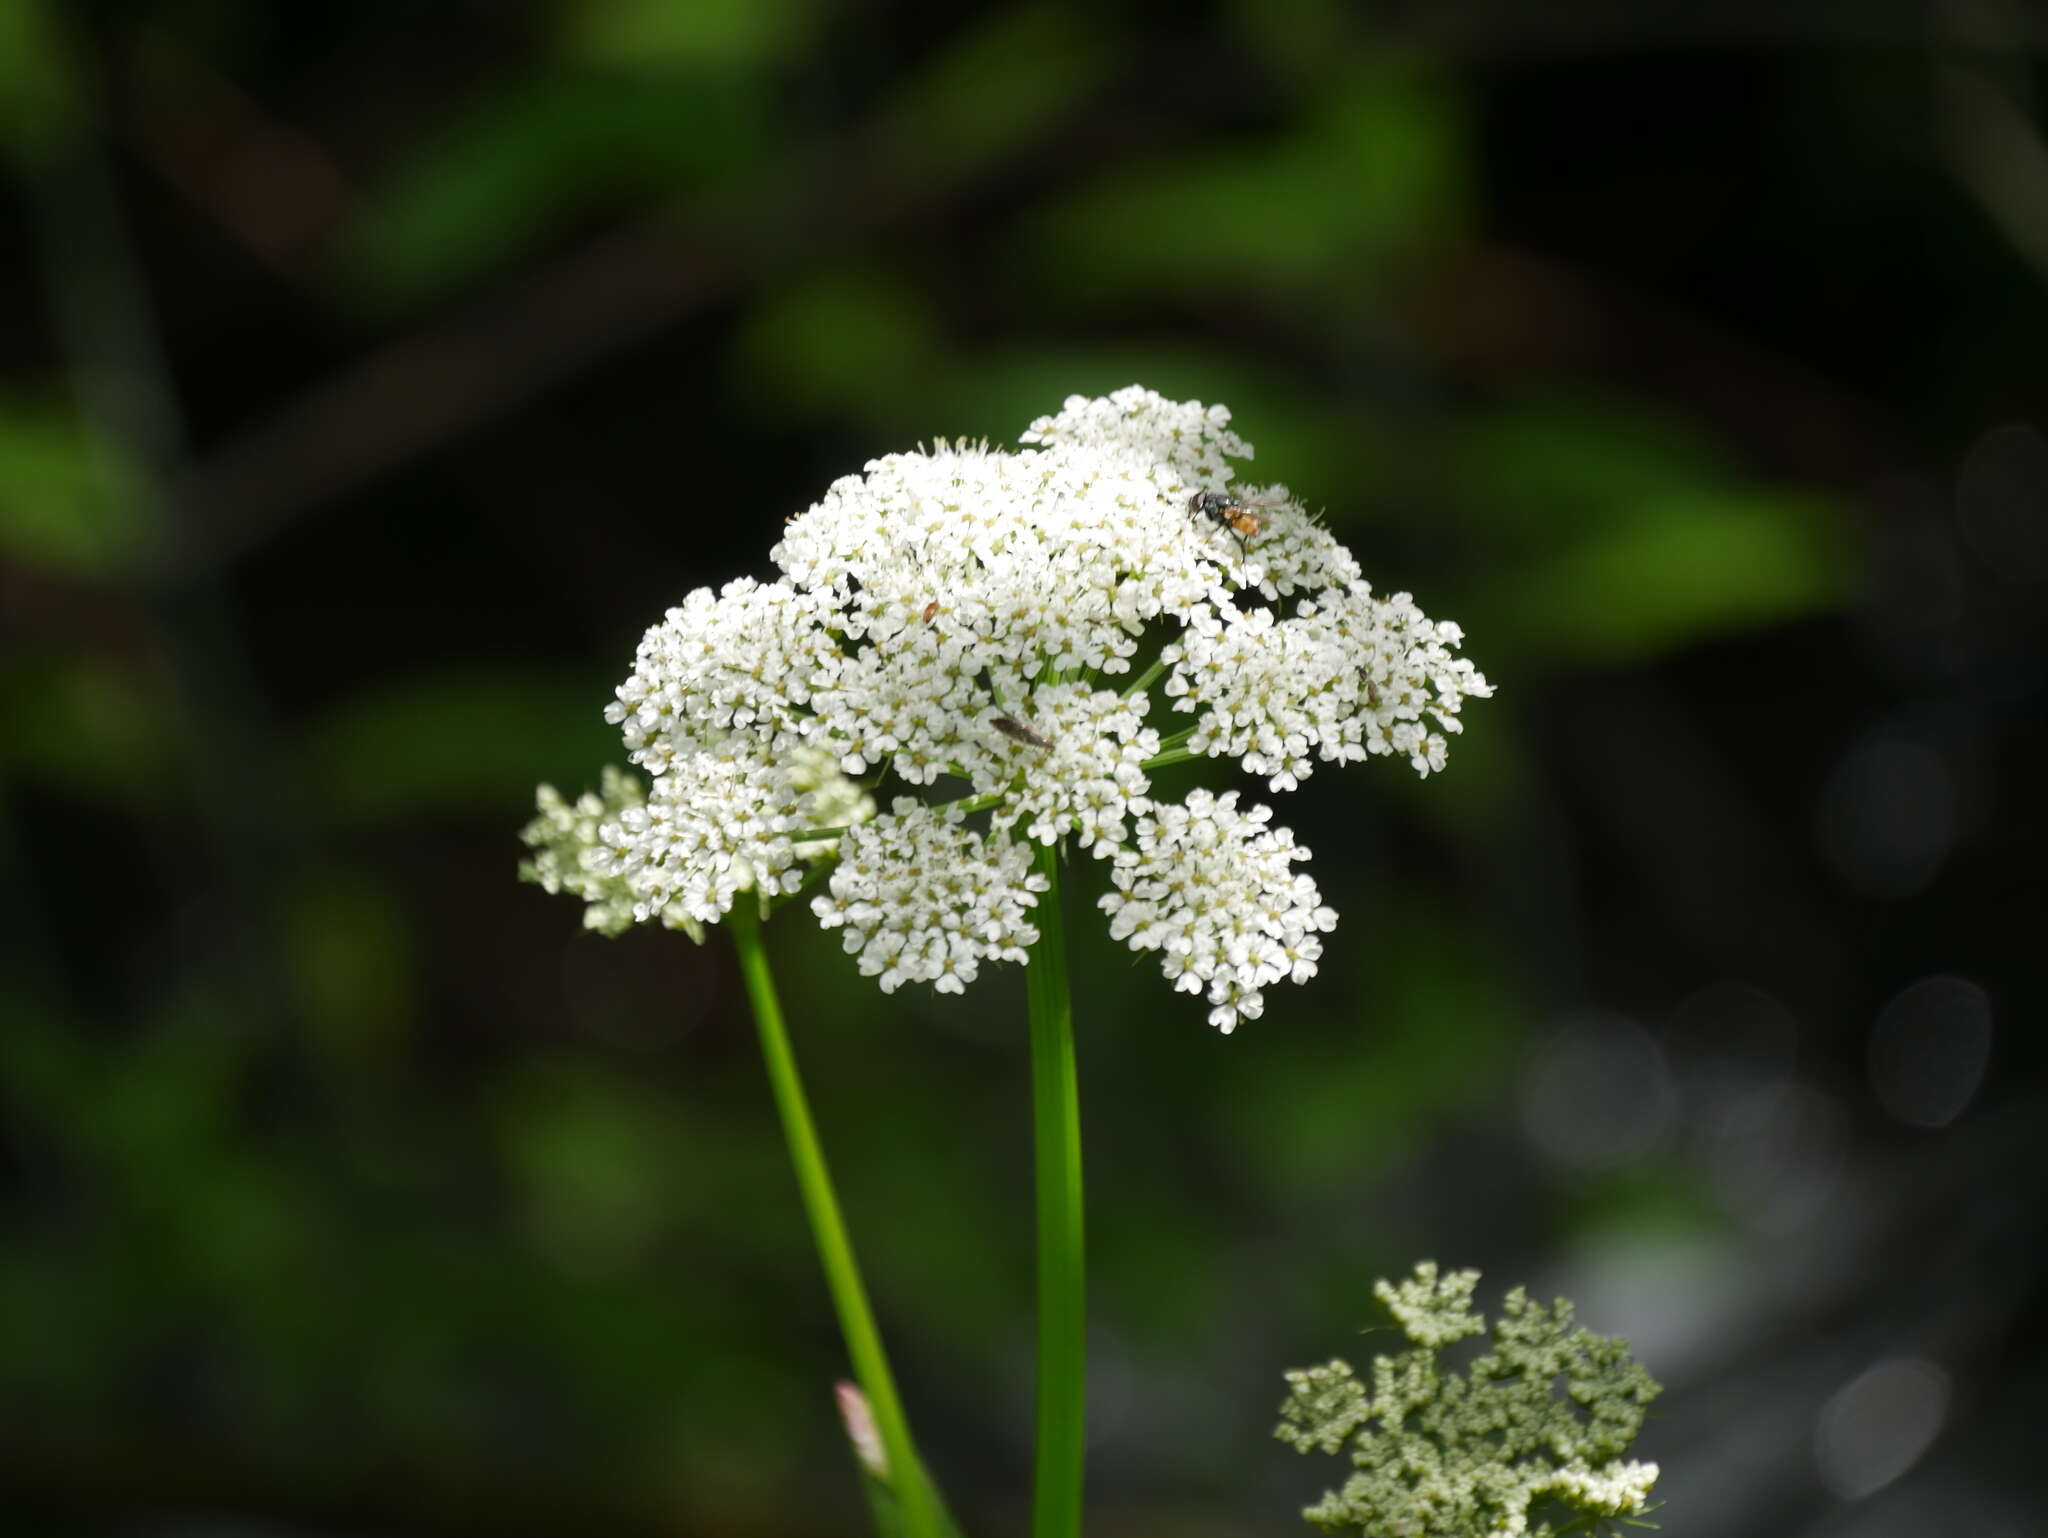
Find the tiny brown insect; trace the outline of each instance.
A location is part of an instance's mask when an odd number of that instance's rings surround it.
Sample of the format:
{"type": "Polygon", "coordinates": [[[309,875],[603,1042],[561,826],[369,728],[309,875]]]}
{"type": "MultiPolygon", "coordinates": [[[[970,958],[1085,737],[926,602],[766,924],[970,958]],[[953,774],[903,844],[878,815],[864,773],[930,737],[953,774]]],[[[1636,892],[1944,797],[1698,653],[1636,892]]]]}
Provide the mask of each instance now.
{"type": "Polygon", "coordinates": [[[1249,541],[1264,529],[1269,509],[1290,507],[1290,500],[1284,497],[1267,500],[1256,500],[1225,492],[1199,491],[1189,497],[1187,508],[1190,515],[1205,520],[1230,533],[1239,545],[1241,554],[1248,555],[1249,541]]]}
{"type": "Polygon", "coordinates": [[[1017,742],[1044,749],[1053,747],[1053,740],[1033,727],[1006,715],[999,715],[990,722],[999,732],[1017,742]]]}
{"type": "Polygon", "coordinates": [[[1187,505],[1190,515],[1204,518],[1236,535],[1241,543],[1257,535],[1263,527],[1263,516],[1259,509],[1266,505],[1246,501],[1226,493],[1203,491],[1192,495],[1187,505]]]}
{"type": "Polygon", "coordinates": [[[921,613],[922,623],[930,624],[940,610],[941,605],[935,598],[924,606],[921,613]]]}

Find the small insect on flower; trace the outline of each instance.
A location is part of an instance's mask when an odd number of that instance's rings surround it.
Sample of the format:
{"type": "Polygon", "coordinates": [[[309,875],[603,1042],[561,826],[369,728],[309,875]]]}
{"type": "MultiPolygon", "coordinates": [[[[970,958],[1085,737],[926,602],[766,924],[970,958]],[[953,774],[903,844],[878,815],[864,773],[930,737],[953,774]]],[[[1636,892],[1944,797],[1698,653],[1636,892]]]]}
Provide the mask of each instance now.
{"type": "Polygon", "coordinates": [[[939,612],[941,606],[939,600],[935,599],[928,602],[921,611],[921,621],[926,624],[930,624],[939,612]]]}
{"type": "Polygon", "coordinates": [[[1264,527],[1266,510],[1287,505],[1283,500],[1261,501],[1243,498],[1226,492],[1200,491],[1190,497],[1186,508],[1191,516],[1204,519],[1229,532],[1237,539],[1242,553],[1247,550],[1249,540],[1259,534],[1264,527]]]}
{"type": "Polygon", "coordinates": [[[991,724],[1004,735],[1019,743],[1044,749],[1053,747],[1052,739],[1033,727],[1006,715],[993,717],[991,724]]]}

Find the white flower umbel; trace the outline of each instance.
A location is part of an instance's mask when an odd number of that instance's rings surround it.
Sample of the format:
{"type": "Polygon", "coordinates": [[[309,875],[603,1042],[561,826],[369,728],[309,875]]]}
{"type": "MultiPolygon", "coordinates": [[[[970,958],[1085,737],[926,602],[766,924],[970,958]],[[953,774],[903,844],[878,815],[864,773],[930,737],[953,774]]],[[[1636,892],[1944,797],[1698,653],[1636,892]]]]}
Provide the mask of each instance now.
{"type": "Polygon", "coordinates": [[[1331,762],[1361,761],[1370,754],[1403,756],[1423,776],[1445,765],[1448,734],[1461,730],[1458,714],[1463,698],[1492,692],[1469,660],[1452,655],[1463,636],[1458,626],[1426,620],[1405,592],[1380,600],[1360,581],[1301,604],[1291,618],[1264,607],[1242,611],[1232,604],[1195,614],[1185,635],[1162,654],[1171,669],[1164,690],[1177,709],[1198,716],[1188,747],[1199,754],[1237,758],[1248,773],[1268,775],[1270,790],[1291,790],[1312,771],[1312,757],[1331,762]]]}
{"type": "Polygon", "coordinates": [[[830,893],[814,905],[887,989],[914,980],[957,992],[989,961],[1019,959],[1033,932],[1030,846],[1072,842],[1110,863],[1112,929],[1135,948],[1157,950],[1176,987],[1205,993],[1220,1029],[1259,1015],[1267,985],[1310,977],[1333,917],[1297,864],[1306,857],[1266,810],[1198,791],[1180,805],[1156,803],[1151,772],[1194,756],[1226,758],[1286,791],[1319,764],[1398,756],[1424,774],[1440,769],[1463,700],[1490,692],[1457,648],[1457,627],[1426,620],[1406,594],[1376,597],[1350,553],[1282,487],[1238,483],[1232,465],[1252,455],[1221,406],[1171,402],[1135,385],[1103,399],[1074,398],[1027,428],[1016,451],[961,441],[877,458],[788,522],[772,553],[778,575],[694,592],[649,631],[609,713],[650,787],[609,780],[596,810],[542,802],[552,856],[532,863],[533,877],[586,897],[594,926],[613,932],[627,916],[693,928],[719,920],[743,892],[786,897],[836,858],[830,893]],[[904,796],[882,820],[863,797],[886,786],[904,796]]]}
{"type": "Polygon", "coordinates": [[[958,807],[937,808],[900,797],[889,812],[847,831],[828,895],[813,899],[813,909],[825,928],[844,927],[845,950],[858,956],[861,975],[878,977],[883,992],[892,992],[905,981],[934,983],[939,992],[962,992],[985,959],[1022,961],[1039,934],[1026,915],[1047,880],[1031,872],[1031,850],[1022,843],[986,840],[967,828],[958,807]]]}
{"type": "Polygon", "coordinates": [[[1568,1300],[1545,1309],[1518,1288],[1508,1294],[1494,1332],[1494,1348],[1451,1373],[1437,1359],[1441,1349],[1487,1328],[1471,1305],[1477,1271],[1442,1273],[1426,1261],[1399,1287],[1382,1281],[1375,1288],[1413,1348],[1373,1359],[1369,1385],[1343,1360],[1286,1373],[1289,1391],[1275,1435],[1302,1451],[1336,1452],[1348,1443],[1354,1474],[1302,1514],[1324,1532],[1440,1538],[1493,1534],[1546,1538],[1606,1519],[1643,1515],[1658,1466],[1623,1458],[1660,1387],[1629,1355],[1626,1342],[1575,1327],[1568,1300]]]}
{"type": "Polygon", "coordinates": [[[1099,900],[1111,919],[1111,935],[1138,950],[1162,951],[1162,970],[1178,990],[1207,993],[1210,1023],[1226,1033],[1263,1012],[1263,987],[1282,980],[1304,981],[1315,973],[1321,950],[1320,933],[1335,928],[1336,913],[1321,904],[1314,881],[1290,867],[1310,854],[1294,844],[1289,830],[1268,828],[1272,810],[1260,805],[1238,813],[1235,791],[1219,797],[1197,789],[1183,805],[1165,805],[1140,821],[1135,847],[1118,850],[1111,873],[1116,889],[1099,900]]]}
{"type": "Polygon", "coordinates": [[[632,775],[608,765],[602,772],[602,790],[568,804],[550,784],[538,787],[538,815],[521,834],[536,856],[521,866],[521,875],[551,892],[567,891],[586,900],[585,927],[616,936],[635,922],[655,920],[702,940],[704,927],[725,915],[740,892],[757,889],[766,900],[801,885],[805,862],[832,853],[836,840],[792,841],[791,833],[854,822],[873,815],[873,802],[817,750],[793,748],[778,762],[737,757],[730,738],[724,748],[671,757],[671,772],[654,780],[651,794],[632,775]]]}

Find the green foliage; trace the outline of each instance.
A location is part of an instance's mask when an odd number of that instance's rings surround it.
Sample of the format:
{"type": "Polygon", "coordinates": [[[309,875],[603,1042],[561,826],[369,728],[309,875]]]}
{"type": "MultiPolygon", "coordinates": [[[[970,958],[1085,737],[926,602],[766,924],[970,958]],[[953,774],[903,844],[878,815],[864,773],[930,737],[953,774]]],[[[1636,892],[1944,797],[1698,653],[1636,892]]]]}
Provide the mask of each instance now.
{"type": "Polygon", "coordinates": [[[635,69],[711,66],[750,69],[787,59],[813,43],[822,0],[694,0],[681,6],[670,0],[581,0],[568,8],[566,37],[572,57],[609,67],[635,69]]]}
{"type": "Polygon", "coordinates": [[[0,739],[0,769],[94,803],[137,807],[160,806],[172,787],[166,773],[172,761],[169,702],[133,673],[96,658],[25,648],[0,658],[0,714],[8,723],[0,739]]]}
{"type": "Polygon", "coordinates": [[[0,402],[0,554],[43,569],[99,578],[118,576],[132,565],[143,530],[124,476],[110,449],[69,411],[18,401],[0,402]]]}
{"type": "Polygon", "coordinates": [[[1104,12],[1086,12],[1056,2],[1005,6],[976,21],[921,66],[877,116],[874,131],[886,163],[942,185],[989,166],[997,158],[1028,146],[1068,107],[1094,88],[1113,62],[1114,20],[1104,12]]]}
{"type": "Polygon", "coordinates": [[[351,221],[336,256],[336,275],[345,294],[373,312],[413,308],[492,275],[503,265],[602,209],[635,197],[700,192],[736,163],[767,148],[774,135],[766,104],[749,77],[725,74],[614,72],[551,73],[516,83],[468,106],[377,186],[351,221]]]}
{"type": "Polygon", "coordinates": [[[1546,1309],[1517,1288],[1506,1295],[1491,1350],[1473,1359],[1461,1374],[1445,1370],[1437,1358],[1443,1349],[1486,1330],[1486,1320],[1470,1307],[1479,1272],[1440,1273],[1434,1262],[1422,1262],[1405,1283],[1378,1282],[1374,1290],[1414,1349],[1373,1358],[1369,1390],[1344,1360],[1285,1374],[1291,1387],[1275,1435],[1300,1451],[1336,1452],[1348,1442],[1357,1472],[1303,1515],[1326,1533],[1359,1532],[1365,1538],[1481,1538],[1488,1533],[1550,1538],[1585,1519],[1633,1517],[1643,1512],[1657,1466],[1622,1461],[1659,1386],[1628,1356],[1626,1342],[1573,1327],[1573,1306],[1562,1298],[1546,1309]],[[1541,1514],[1551,1506],[1577,1514],[1562,1525],[1541,1514]]]}
{"type": "Polygon", "coordinates": [[[1244,288],[1281,293],[1313,287],[1349,310],[1397,258],[1413,256],[1454,231],[1461,221],[1463,146],[1453,95],[1420,69],[1377,62],[1357,69],[1285,134],[1254,147],[1196,145],[1166,159],[1105,174],[1040,216],[1018,250],[1042,288],[1098,302],[1244,288]]]}
{"type": "Polygon", "coordinates": [[[801,416],[848,416],[895,425],[913,418],[931,378],[951,361],[942,361],[943,341],[929,305],[912,287],[878,271],[834,269],[802,277],[772,291],[755,310],[734,345],[730,369],[738,389],[765,409],[801,416]]]}
{"type": "Polygon", "coordinates": [[[533,782],[561,773],[570,752],[583,749],[585,763],[616,753],[615,735],[591,707],[593,684],[552,671],[508,665],[454,665],[433,672],[417,671],[337,704],[308,726],[299,743],[304,783],[316,793],[319,813],[339,824],[352,825],[452,811],[531,803],[533,782]]]}
{"type": "Polygon", "coordinates": [[[1607,402],[1527,403],[1482,416],[1455,434],[1453,490],[1468,526],[1485,531],[1503,573],[1477,596],[1472,629],[1502,635],[1504,647],[1528,664],[1613,663],[1661,655],[1694,643],[1840,605],[1849,596],[1856,574],[1841,513],[1821,496],[1761,483],[1735,470],[1716,446],[1658,417],[1607,402]]]}
{"type": "Polygon", "coordinates": [[[28,159],[63,131],[75,108],[65,70],[65,52],[47,14],[52,8],[43,0],[18,0],[0,7],[0,149],[16,151],[28,159]]]}

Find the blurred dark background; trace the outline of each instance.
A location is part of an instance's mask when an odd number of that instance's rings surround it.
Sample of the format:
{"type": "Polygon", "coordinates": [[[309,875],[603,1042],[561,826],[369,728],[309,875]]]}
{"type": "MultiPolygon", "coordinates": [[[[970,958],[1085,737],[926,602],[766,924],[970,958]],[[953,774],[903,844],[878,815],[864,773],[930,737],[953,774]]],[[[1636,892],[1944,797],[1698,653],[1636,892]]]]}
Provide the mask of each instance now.
{"type": "MultiPolygon", "coordinates": [[[[1426,1255],[1573,1296],[1670,1386],[1641,1450],[1664,1462],[1667,1538],[2039,1531],[2043,1192],[2044,596],[2048,596],[2048,21],[2021,3],[1250,3],[1179,9],[768,1],[11,4],[1,7],[0,850],[0,1485],[17,1531],[92,1534],[855,1534],[865,1523],[829,1393],[843,1362],[724,939],[583,936],[576,907],[512,879],[535,780],[582,788],[620,751],[601,714],[643,628],[692,587],[764,571],[780,522],[871,455],[943,434],[1015,435],[1068,394],[1141,383],[1233,406],[1265,476],[1322,503],[1375,582],[1462,624],[1497,693],[1428,784],[1387,763],[1319,775],[1281,805],[1343,921],[1325,974],[1228,1039],[1075,911],[1091,1222],[1095,1531],[1280,1535],[1342,1469],[1269,1440],[1283,1367],[1372,1351],[1370,1283],[1426,1255]]],[[[1031,1357],[1028,1071],[1014,970],[955,1002],[874,992],[799,912],[771,930],[805,1068],[916,1425],[972,1532],[1024,1530],[1031,1357]]]]}

